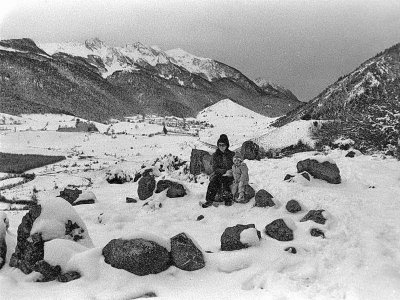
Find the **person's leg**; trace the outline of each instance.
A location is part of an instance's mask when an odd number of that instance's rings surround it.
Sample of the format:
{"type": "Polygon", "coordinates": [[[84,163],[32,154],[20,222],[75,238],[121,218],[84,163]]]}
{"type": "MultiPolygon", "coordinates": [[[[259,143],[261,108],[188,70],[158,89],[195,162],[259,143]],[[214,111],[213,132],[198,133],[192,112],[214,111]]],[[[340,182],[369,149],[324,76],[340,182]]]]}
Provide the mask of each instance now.
{"type": "Polygon", "coordinates": [[[224,193],[227,193],[227,198],[225,201],[225,205],[228,206],[232,205],[233,195],[232,196],[230,187],[233,182],[233,177],[223,176],[222,179],[222,186],[224,193]]]}
{"type": "Polygon", "coordinates": [[[240,183],[239,181],[238,187],[238,191],[239,195],[238,200],[240,202],[244,201],[245,184],[242,180],[240,183]]]}
{"type": "Polygon", "coordinates": [[[209,183],[207,190],[206,197],[206,202],[208,203],[212,203],[215,199],[215,197],[217,193],[220,188],[221,184],[221,176],[214,176],[209,183]]]}

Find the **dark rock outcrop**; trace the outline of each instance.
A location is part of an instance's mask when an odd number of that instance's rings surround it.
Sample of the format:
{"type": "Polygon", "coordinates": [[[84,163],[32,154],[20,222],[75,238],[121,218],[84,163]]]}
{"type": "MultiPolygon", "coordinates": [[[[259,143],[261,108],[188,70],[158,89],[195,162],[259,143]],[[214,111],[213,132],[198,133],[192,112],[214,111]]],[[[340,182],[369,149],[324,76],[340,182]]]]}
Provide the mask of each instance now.
{"type": "Polygon", "coordinates": [[[190,162],[190,173],[194,175],[198,175],[203,172],[209,175],[212,173],[212,166],[211,162],[212,156],[209,152],[202,150],[196,149],[192,149],[191,153],[190,162]]]}
{"type": "Polygon", "coordinates": [[[42,274],[42,278],[41,278],[37,281],[44,282],[51,281],[56,279],[61,273],[61,268],[59,265],[55,266],[50,265],[49,263],[43,260],[39,260],[41,261],[37,261],[33,267],[33,270],[42,274]]]}
{"type": "Polygon", "coordinates": [[[312,228],[310,231],[311,236],[317,237],[321,236],[319,237],[325,238],[325,235],[323,231],[319,229],[315,228],[312,228]]]}
{"type": "Polygon", "coordinates": [[[62,191],[60,191],[60,195],[57,197],[60,197],[66,200],[72,205],[75,201],[77,198],[78,200],[79,195],[82,194],[82,190],[80,190],[76,188],[74,189],[64,188],[64,190],[62,191]]]}
{"type": "Polygon", "coordinates": [[[340,172],[336,164],[325,161],[321,163],[314,159],[306,159],[297,163],[297,169],[299,173],[306,171],[316,178],[321,179],[333,184],[339,184],[341,181],[340,172]]]}
{"type": "Polygon", "coordinates": [[[284,178],[284,181],[287,181],[294,177],[295,177],[295,175],[287,174],[286,174],[284,178]]]}
{"type": "Polygon", "coordinates": [[[182,197],[186,195],[186,191],[183,185],[169,180],[158,180],[156,188],[155,193],[159,193],[166,189],[168,189],[166,195],[167,197],[172,198],[182,197]]]}
{"type": "Polygon", "coordinates": [[[21,223],[18,228],[17,237],[17,244],[14,252],[11,257],[9,265],[13,267],[19,268],[23,273],[28,274],[34,270],[34,266],[37,261],[43,260],[44,254],[44,243],[42,239],[41,234],[37,233],[31,236],[30,233],[34,222],[39,216],[41,212],[41,205],[35,205],[30,208],[28,213],[23,217],[21,223]]]}
{"type": "Polygon", "coordinates": [[[173,264],[178,268],[187,271],[194,271],[203,268],[205,265],[204,257],[201,251],[185,233],[181,233],[171,238],[171,255],[173,264]]]}
{"type": "Polygon", "coordinates": [[[276,205],[272,199],[273,197],[270,193],[263,189],[260,189],[255,195],[255,206],[258,207],[271,207],[276,205]]]}
{"type": "Polygon", "coordinates": [[[252,141],[246,141],[242,144],[240,152],[243,158],[243,159],[256,160],[260,158],[260,146],[252,141]]]}
{"type": "Polygon", "coordinates": [[[272,222],[265,227],[265,231],[267,235],[279,241],[290,241],[294,239],[293,235],[293,231],[287,226],[283,219],[277,219],[272,222]]]}
{"type": "Polygon", "coordinates": [[[311,220],[319,224],[325,224],[325,223],[327,219],[323,216],[322,212],[324,212],[324,210],[310,210],[300,221],[300,222],[304,222],[310,220],[311,220]]]}
{"type": "MultiPolygon", "coordinates": [[[[243,244],[240,240],[240,236],[241,232],[247,229],[251,228],[255,228],[254,224],[243,225],[241,224],[234,225],[236,226],[226,228],[224,232],[221,237],[221,250],[224,251],[230,251],[243,249],[248,247],[248,245],[247,244],[243,244]]],[[[261,239],[261,234],[257,229],[257,234],[259,239],[261,239]]]]}
{"type": "Polygon", "coordinates": [[[133,198],[130,197],[126,197],[126,203],[137,203],[137,200],[133,198]]]}
{"type": "Polygon", "coordinates": [[[291,200],[287,202],[286,207],[287,211],[291,212],[292,213],[296,213],[300,211],[301,211],[301,207],[298,201],[294,200],[291,200]]]}
{"type": "Polygon", "coordinates": [[[61,274],[57,277],[57,281],[62,282],[69,282],[80,278],[81,277],[80,273],[79,273],[75,271],[71,271],[63,274],[61,274]]]}
{"type": "Polygon", "coordinates": [[[156,182],[154,176],[149,174],[146,176],[142,176],[139,181],[138,184],[138,191],[137,189],[138,196],[140,200],[145,200],[153,195],[153,192],[156,186],[156,182]]]}
{"type": "Polygon", "coordinates": [[[171,264],[170,254],[167,249],[161,246],[155,242],[140,238],[128,240],[120,239],[113,239],[103,248],[102,253],[105,258],[105,262],[118,269],[123,269],[136,275],[142,276],[150,274],[157,274],[167,269],[171,264]]]}

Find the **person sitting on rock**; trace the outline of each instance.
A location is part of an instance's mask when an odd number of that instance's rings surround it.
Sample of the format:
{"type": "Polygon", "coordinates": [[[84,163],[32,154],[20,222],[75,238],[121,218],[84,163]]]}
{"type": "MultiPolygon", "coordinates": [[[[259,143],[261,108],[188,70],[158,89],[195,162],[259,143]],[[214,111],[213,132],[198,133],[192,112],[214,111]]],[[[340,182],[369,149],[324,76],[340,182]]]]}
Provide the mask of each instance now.
{"type": "MultiPolygon", "coordinates": [[[[215,197],[220,190],[222,190],[230,194],[230,186],[233,180],[232,173],[233,157],[235,153],[229,150],[229,141],[227,135],[221,134],[217,142],[218,148],[212,157],[212,164],[213,172],[210,176],[210,181],[207,189],[206,198],[206,202],[202,204],[202,208],[206,208],[212,205],[215,200],[215,197]]],[[[225,201],[225,205],[229,206],[232,205],[232,200],[225,201]]]]}
{"type": "Polygon", "coordinates": [[[244,196],[245,186],[248,185],[249,180],[248,169],[247,165],[243,162],[243,157],[240,153],[236,153],[233,159],[232,173],[233,177],[233,183],[231,187],[232,194],[235,196],[236,193],[238,193],[238,197],[237,202],[241,203],[245,202],[244,196]]]}

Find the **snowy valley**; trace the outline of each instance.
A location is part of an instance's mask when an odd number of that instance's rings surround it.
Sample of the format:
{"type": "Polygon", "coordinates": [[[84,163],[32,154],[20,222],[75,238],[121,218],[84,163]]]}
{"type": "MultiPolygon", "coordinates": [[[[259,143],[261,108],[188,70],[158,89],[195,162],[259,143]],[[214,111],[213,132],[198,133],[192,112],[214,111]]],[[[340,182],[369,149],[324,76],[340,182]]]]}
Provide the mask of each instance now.
{"type": "Polygon", "coordinates": [[[205,208],[198,205],[204,200],[209,179],[205,174],[194,176],[188,172],[192,148],[213,152],[220,134],[227,133],[233,150],[239,150],[244,141],[253,140],[264,149],[281,149],[301,142],[313,148],[315,141],[311,138],[315,120],[299,120],[278,128],[270,126],[277,119],[266,117],[225,99],[201,111],[195,119],[209,125],[199,129],[196,134],[164,134],[162,124],[120,122],[108,125],[94,122],[99,132],[57,132],[59,126],[74,126],[77,118],[66,115],[23,115],[19,117],[1,114],[0,153],[62,155],[67,159],[50,165],[27,171],[37,176],[23,185],[20,178],[8,178],[7,174],[1,173],[0,187],[16,186],[0,190],[0,194],[8,199],[35,201],[42,205],[42,214],[33,224],[31,235],[40,231],[47,241],[44,245],[44,259],[52,266],[60,265],[62,273],[77,272],[81,277],[66,283],[57,281],[35,282],[43,277],[38,271],[27,274],[8,265],[17,245],[18,227],[27,211],[22,204],[0,203],[0,237],[4,234],[7,245],[6,261],[0,272],[0,299],[135,299],[143,297],[155,297],[164,299],[400,299],[400,293],[400,173],[400,161],[380,153],[367,155],[354,150],[354,157],[347,156],[351,150],[325,148],[323,152],[311,151],[285,156],[245,161],[249,169],[250,185],[256,192],[263,189],[272,195],[273,206],[256,207],[254,197],[247,203],[205,208]],[[192,239],[204,258],[205,266],[195,271],[187,271],[171,266],[159,273],[141,276],[113,267],[104,260],[103,249],[112,239],[141,237],[153,241],[170,250],[171,238],[183,232],[192,239]],[[164,192],[156,193],[144,200],[138,199],[138,182],[132,179],[147,167],[152,168],[157,180],[169,180],[182,184],[186,192],[183,197],[171,198],[164,192]],[[296,163],[306,159],[334,162],[340,171],[341,183],[335,185],[313,177],[306,178],[297,172],[296,163]],[[255,229],[246,229],[240,236],[240,243],[247,245],[242,250],[221,251],[221,237],[226,229],[238,224],[254,224],[255,229]],[[94,199],[94,203],[72,206],[58,195],[65,189],[77,188],[94,199]],[[292,240],[280,241],[267,234],[265,227],[281,218],[294,235],[292,240]],[[84,230],[79,238],[49,239],[64,234],[64,224],[69,219],[84,230]],[[327,222],[303,221],[310,210],[317,210],[327,222]],[[111,184],[106,180],[113,174],[125,177],[124,184],[111,184]],[[301,211],[290,212],[286,204],[295,199],[300,205],[301,211]],[[175,168],[174,163],[187,162],[175,168]],[[260,231],[260,240],[255,231],[260,231]],[[284,180],[289,173],[290,180],[284,180]]]}

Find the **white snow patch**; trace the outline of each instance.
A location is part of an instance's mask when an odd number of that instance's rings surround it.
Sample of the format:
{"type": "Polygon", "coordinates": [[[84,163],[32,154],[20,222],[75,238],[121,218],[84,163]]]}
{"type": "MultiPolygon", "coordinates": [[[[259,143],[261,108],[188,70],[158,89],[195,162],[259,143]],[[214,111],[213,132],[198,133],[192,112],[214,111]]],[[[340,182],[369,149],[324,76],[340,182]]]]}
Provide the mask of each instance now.
{"type": "Polygon", "coordinates": [[[240,241],[243,245],[244,244],[251,246],[256,246],[260,244],[260,241],[257,234],[257,229],[255,228],[249,228],[244,230],[243,230],[240,235],[240,241]]]}

